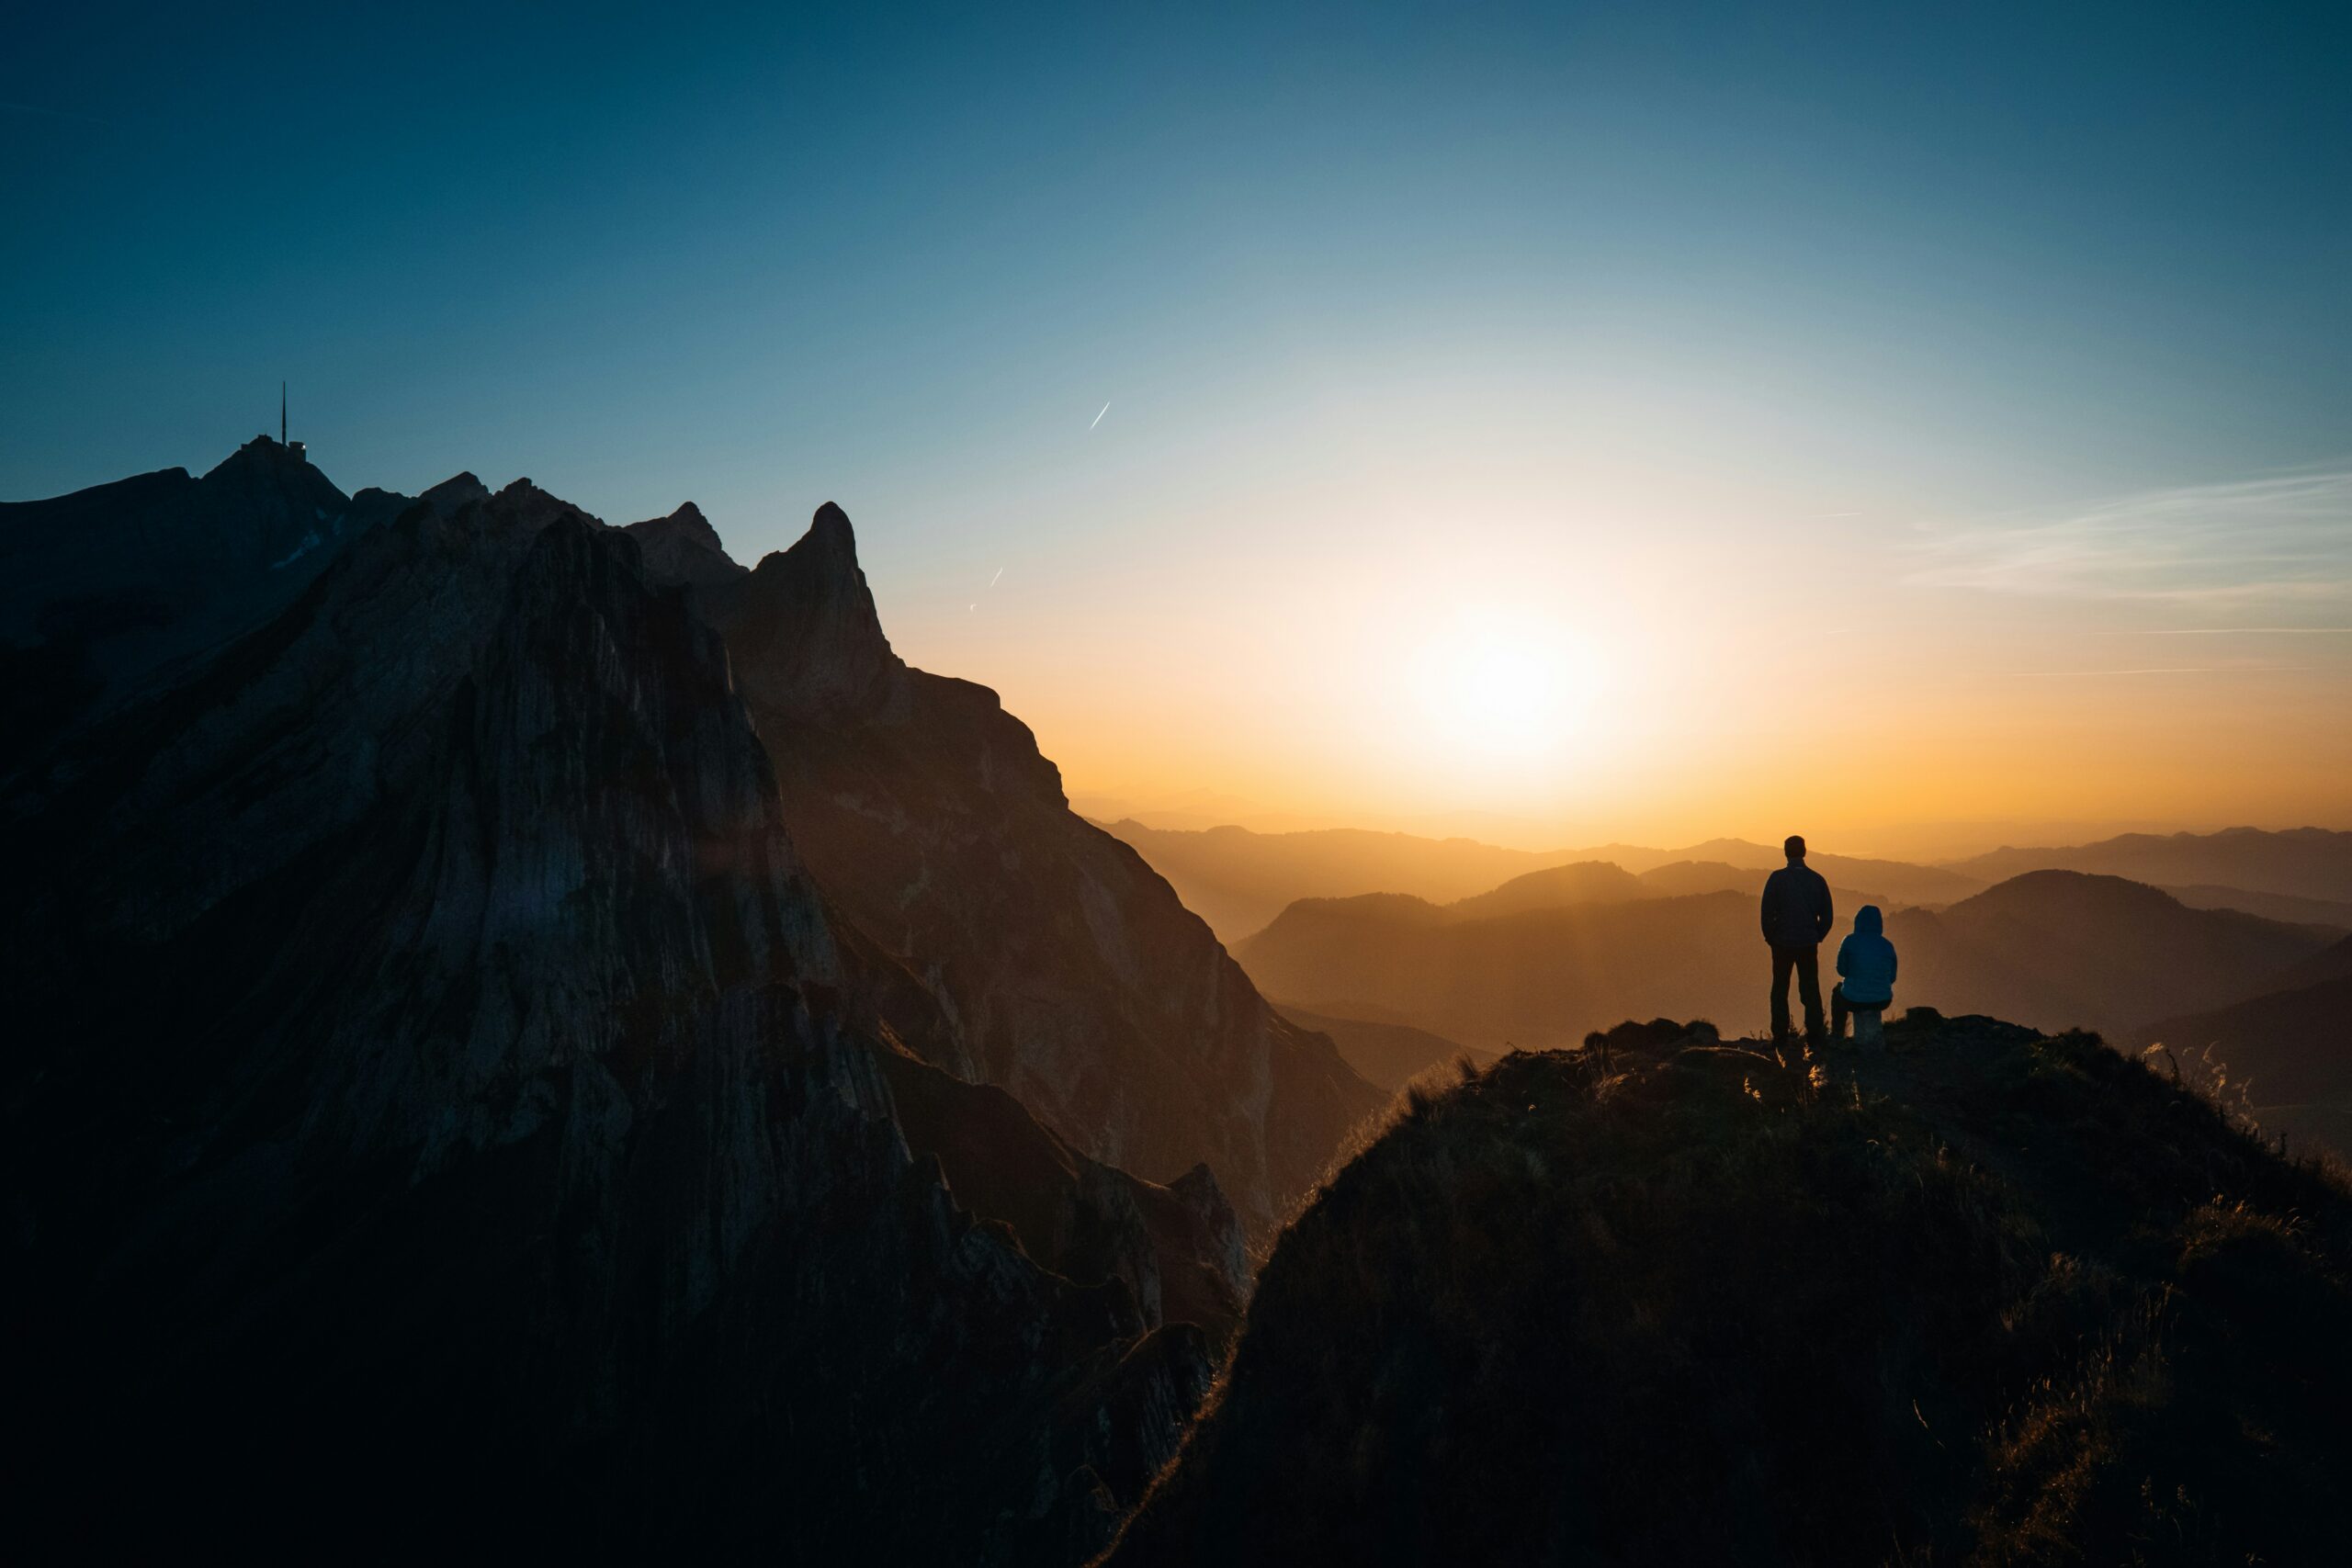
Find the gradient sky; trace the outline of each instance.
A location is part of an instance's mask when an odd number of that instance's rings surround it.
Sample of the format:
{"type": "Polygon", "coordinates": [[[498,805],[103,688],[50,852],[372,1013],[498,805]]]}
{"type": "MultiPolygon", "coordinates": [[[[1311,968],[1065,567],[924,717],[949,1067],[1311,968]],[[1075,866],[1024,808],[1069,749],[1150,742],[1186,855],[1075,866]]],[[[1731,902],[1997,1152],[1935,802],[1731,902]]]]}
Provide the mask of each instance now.
{"type": "Polygon", "coordinates": [[[1786,832],[1910,853],[2083,826],[2352,823],[2352,17],[2345,6],[1153,6],[1066,8],[384,7],[51,7],[10,22],[0,93],[0,498],[28,499],[175,463],[200,470],[274,420],[277,379],[293,382],[295,434],[336,483],[416,491],[458,469],[535,481],[617,523],[699,501],[743,560],[789,543],[822,499],[847,507],[893,640],[917,664],[993,684],[1063,765],[1073,795],[1261,821],[1465,827],[1516,842],[1786,832]]]}

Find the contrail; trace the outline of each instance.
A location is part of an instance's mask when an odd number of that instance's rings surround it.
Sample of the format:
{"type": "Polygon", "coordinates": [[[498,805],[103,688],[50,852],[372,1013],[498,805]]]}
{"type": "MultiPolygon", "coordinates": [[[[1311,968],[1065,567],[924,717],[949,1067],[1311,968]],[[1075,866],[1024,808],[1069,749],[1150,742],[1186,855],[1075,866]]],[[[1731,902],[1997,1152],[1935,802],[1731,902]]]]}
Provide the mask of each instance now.
{"type": "Polygon", "coordinates": [[[1004,568],[1001,566],[991,580],[989,587],[993,588],[1001,577],[1004,568]]]}
{"type": "Polygon", "coordinates": [[[1110,402],[1106,400],[1102,411],[1098,412],[1095,421],[1090,424],[1090,433],[1099,424],[1101,420],[1107,412],[1110,402]]]}

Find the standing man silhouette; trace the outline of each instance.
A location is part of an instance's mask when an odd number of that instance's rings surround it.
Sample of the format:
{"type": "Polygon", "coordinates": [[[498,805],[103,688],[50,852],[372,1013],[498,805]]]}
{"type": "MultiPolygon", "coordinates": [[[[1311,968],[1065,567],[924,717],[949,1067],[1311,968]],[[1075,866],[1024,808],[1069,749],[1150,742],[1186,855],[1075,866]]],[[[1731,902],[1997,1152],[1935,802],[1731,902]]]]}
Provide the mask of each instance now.
{"type": "Polygon", "coordinates": [[[1788,990],[1792,970],[1795,973],[1805,1014],[1806,1039],[1816,1052],[1824,1045],[1826,1034],[1816,951],[1834,925],[1834,908],[1826,881],[1804,863],[1806,847],[1803,837],[1792,835],[1783,843],[1788,863],[1769,877],[1761,899],[1761,930],[1774,957],[1770,1013],[1774,1048],[1788,1061],[1791,1032],[1788,990]]]}

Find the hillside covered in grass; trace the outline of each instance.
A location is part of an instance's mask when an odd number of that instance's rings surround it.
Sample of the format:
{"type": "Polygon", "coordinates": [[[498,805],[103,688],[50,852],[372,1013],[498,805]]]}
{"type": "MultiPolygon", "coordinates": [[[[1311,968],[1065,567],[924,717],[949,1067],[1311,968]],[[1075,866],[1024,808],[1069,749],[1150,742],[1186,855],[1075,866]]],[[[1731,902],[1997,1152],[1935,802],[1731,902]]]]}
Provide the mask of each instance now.
{"type": "Polygon", "coordinates": [[[1189,1562],[2283,1562],[2335,1560],[2352,1523],[2340,1479],[2352,1472],[2352,1198],[2328,1171],[2283,1158],[2206,1099],[2093,1038],[1921,1013],[1889,1026],[1890,1051],[1789,1070],[1701,1025],[1621,1026],[1601,1050],[1517,1055],[1402,1098],[1392,1123],[1328,1182],[1278,1241],[1218,1391],[1105,1561],[1129,1565],[1189,1562]]]}

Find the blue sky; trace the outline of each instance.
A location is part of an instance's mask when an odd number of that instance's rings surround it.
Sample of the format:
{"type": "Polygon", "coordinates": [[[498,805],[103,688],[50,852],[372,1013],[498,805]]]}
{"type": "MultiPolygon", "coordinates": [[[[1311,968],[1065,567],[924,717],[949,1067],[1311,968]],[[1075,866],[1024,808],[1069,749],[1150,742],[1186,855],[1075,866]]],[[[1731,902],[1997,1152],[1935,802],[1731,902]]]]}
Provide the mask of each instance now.
{"type": "MultiPolygon", "coordinates": [[[[495,484],[523,474],[616,522],[698,500],[746,560],[789,542],[821,499],[849,507],[900,646],[999,686],[1075,737],[1118,700],[1060,675],[1129,625],[1136,643],[1102,668],[1168,694],[1156,716],[1205,761],[1196,784],[1280,795],[1287,785],[1221,773],[1204,733],[1226,675],[1184,687],[1186,637],[1225,648],[1312,596],[1365,551],[1407,560],[1435,528],[1503,578],[1616,555],[1629,530],[1699,561],[1776,538],[1810,562],[1886,554],[1854,591],[1918,594],[1920,615],[2004,626],[2086,570],[2035,575],[2018,532],[2127,513],[2129,547],[2191,573],[2265,575],[2231,556],[2235,505],[2273,525],[2288,481],[2304,584],[2352,581],[2341,510],[2352,432],[2352,13],[2340,6],[1132,6],[1060,8],[180,7],[58,6],[13,24],[0,82],[0,498],[36,497],[160,466],[205,467],[273,420],[278,378],[293,382],[296,431],[337,483],[417,490],[463,468],[495,484]],[[1227,612],[1189,610],[1239,575],[1270,587],[1227,612]]],[[[2231,608],[2245,626],[2298,615],[2306,633],[2352,607],[2309,589],[2231,608]]],[[[1800,592],[1747,571],[1716,596],[1800,592]]],[[[1299,732],[1296,708],[1235,733],[1299,732]]]]}

